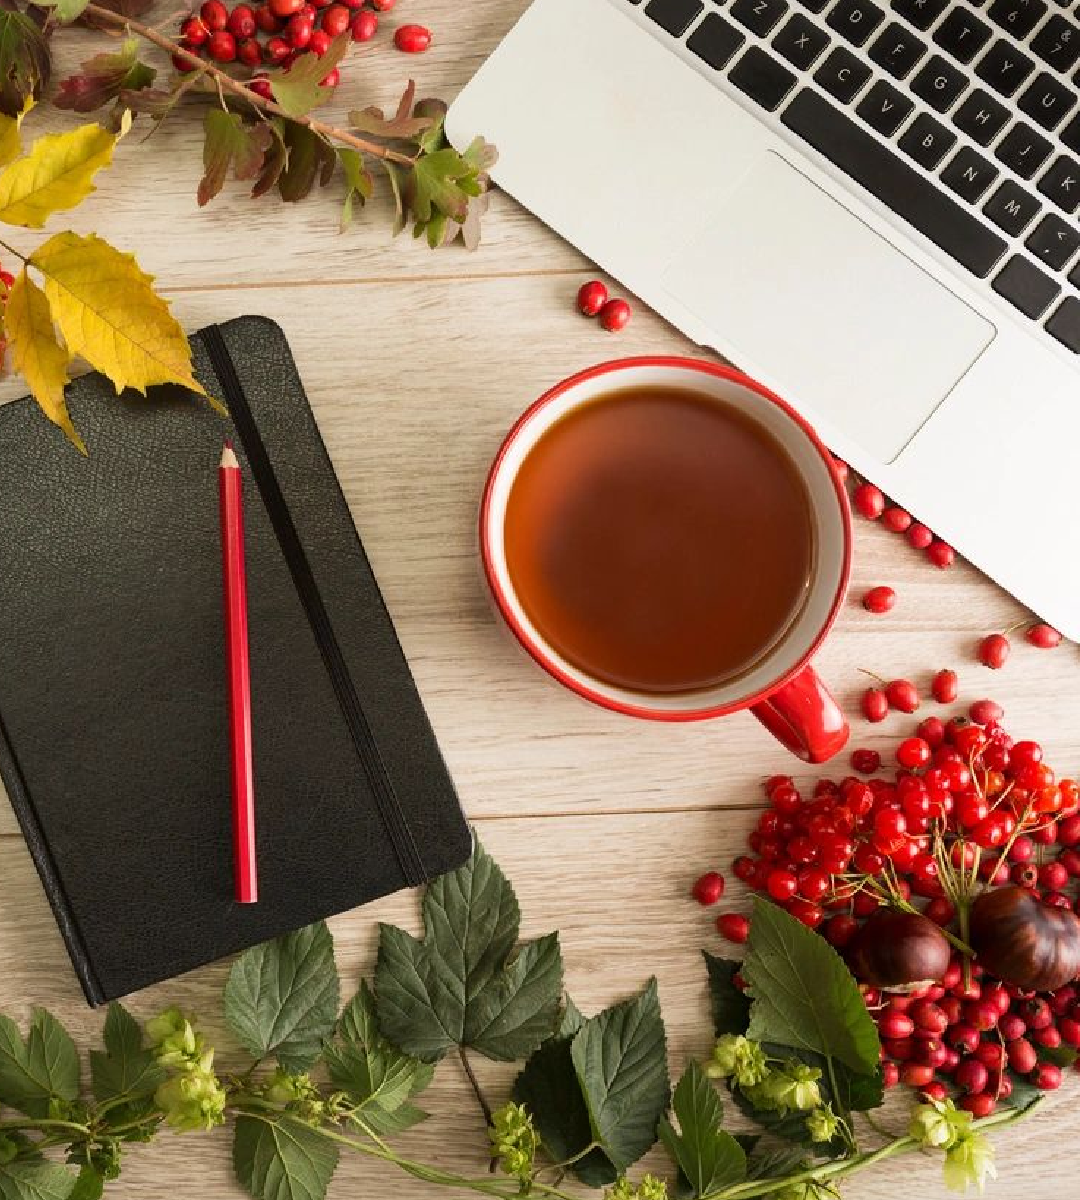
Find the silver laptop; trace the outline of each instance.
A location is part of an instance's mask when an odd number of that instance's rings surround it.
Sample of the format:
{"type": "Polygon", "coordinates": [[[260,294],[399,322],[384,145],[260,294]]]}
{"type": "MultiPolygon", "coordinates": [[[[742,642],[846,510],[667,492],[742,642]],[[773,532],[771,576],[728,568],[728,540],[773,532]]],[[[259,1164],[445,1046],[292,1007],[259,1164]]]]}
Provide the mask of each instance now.
{"type": "MultiPolygon", "coordinates": [[[[632,0],[536,0],[450,110],[447,132],[459,146],[481,132],[500,148],[496,182],[699,344],[719,351],[803,410],[836,452],[1067,636],[1080,640],[1080,207],[1080,14],[1070,0],[632,0]]],[[[632,353],[632,339],[611,349],[632,353]]]]}

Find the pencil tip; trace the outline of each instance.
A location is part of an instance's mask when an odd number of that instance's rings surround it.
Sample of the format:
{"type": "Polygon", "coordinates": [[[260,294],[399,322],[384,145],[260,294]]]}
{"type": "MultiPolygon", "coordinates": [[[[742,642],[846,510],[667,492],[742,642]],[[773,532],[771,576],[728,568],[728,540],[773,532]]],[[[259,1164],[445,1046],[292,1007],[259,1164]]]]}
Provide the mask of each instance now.
{"type": "Polygon", "coordinates": [[[226,468],[237,468],[239,465],[238,459],[230,442],[226,442],[222,454],[220,462],[220,466],[226,468]]]}
{"type": "Polygon", "coordinates": [[[224,443],[224,448],[228,450],[233,450],[234,448],[232,440],[227,438],[224,443]]]}

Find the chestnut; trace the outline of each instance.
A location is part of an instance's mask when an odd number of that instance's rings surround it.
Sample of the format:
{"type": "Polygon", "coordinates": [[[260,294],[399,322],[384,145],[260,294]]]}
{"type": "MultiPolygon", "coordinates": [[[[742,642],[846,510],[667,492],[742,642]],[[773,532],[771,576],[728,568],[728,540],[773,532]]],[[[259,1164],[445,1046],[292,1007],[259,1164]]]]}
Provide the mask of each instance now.
{"type": "Polygon", "coordinates": [[[950,963],[951,953],[949,944],[937,925],[922,914],[903,912],[895,909],[881,908],[869,917],[849,944],[848,958],[858,980],[878,987],[893,988],[924,982],[937,982],[943,977],[950,963]]]}
{"type": "Polygon", "coordinates": [[[987,891],[976,898],[970,910],[969,940],[978,962],[999,979],[1027,990],[1043,992],[1054,991],[1080,976],[1080,919],[1070,910],[1046,904],[1025,888],[1009,885],[987,891]]]}

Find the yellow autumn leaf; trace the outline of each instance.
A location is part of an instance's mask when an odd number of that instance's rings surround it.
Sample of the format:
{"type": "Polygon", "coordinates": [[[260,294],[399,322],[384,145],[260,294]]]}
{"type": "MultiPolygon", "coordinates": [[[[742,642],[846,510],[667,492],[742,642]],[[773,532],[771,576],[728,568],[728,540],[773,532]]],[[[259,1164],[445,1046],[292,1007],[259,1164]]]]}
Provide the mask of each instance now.
{"type": "Polygon", "coordinates": [[[9,224],[39,229],[53,213],[74,207],[94,190],[93,176],[110,162],[117,139],[114,134],[96,124],[91,123],[62,134],[46,135],[36,140],[28,154],[7,166],[0,174],[0,221],[9,224]]]}
{"type": "Polygon", "coordinates": [[[60,427],[76,447],[85,455],[86,446],[73,426],[66,406],[64,387],[67,381],[68,352],[58,343],[45,293],[27,276],[25,267],[16,278],[9,291],[5,308],[7,340],[13,368],[24,377],[35,399],[47,417],[60,427]]]}
{"type": "Polygon", "coordinates": [[[42,272],[49,308],[72,355],[79,355],[110,379],[118,393],[127,386],[144,393],[148,385],[174,382],[202,395],[204,390],[191,373],[191,350],[183,331],[163,300],[152,289],[152,277],[143,273],[132,255],[123,253],[95,235],[82,236],[66,230],[45,241],[30,257],[30,264],[42,272]]]}
{"type": "Polygon", "coordinates": [[[32,96],[28,96],[25,100],[23,110],[15,117],[0,114],[0,167],[3,167],[19,156],[22,152],[20,129],[23,118],[35,104],[32,96]]]}

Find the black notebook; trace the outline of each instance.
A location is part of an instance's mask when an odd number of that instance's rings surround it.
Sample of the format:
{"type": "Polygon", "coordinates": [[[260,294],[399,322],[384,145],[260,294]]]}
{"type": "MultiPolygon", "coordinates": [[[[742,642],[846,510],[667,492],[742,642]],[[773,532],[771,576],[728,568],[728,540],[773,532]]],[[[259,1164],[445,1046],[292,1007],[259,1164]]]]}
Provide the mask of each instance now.
{"type": "Polygon", "coordinates": [[[185,392],[164,388],[119,397],[101,376],[88,375],[70,386],[68,406],[91,451],[84,460],[27,400],[0,407],[0,770],[88,1000],[100,1003],[458,866],[471,852],[470,833],[281,330],[267,318],[247,317],[202,330],[191,338],[198,379],[231,411],[231,423],[185,392]],[[260,903],[240,906],[233,898],[226,678],[223,645],[217,466],[224,437],[234,439],[244,478],[260,903]]]}

